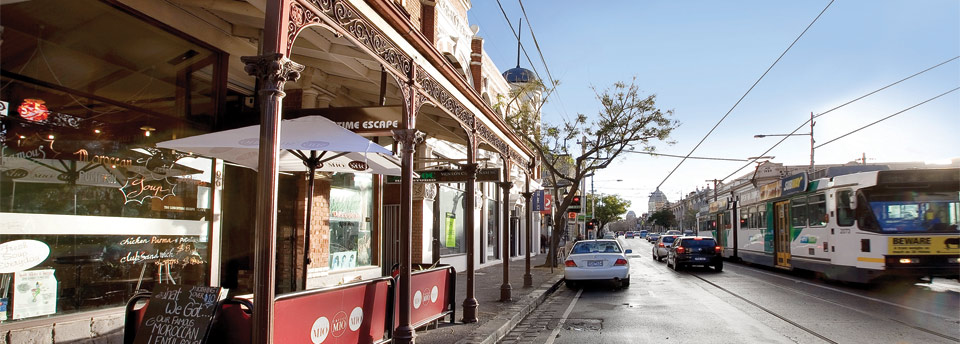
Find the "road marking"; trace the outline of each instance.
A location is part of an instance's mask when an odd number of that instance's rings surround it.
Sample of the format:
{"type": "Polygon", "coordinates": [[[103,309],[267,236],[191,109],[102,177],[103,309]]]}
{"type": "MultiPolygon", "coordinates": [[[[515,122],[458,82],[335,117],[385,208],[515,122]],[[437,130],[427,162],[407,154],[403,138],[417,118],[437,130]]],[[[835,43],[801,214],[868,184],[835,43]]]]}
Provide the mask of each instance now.
{"type": "Polygon", "coordinates": [[[791,281],[821,288],[869,300],[917,312],[937,317],[942,319],[955,320],[942,315],[891,302],[871,297],[865,296],[835,288],[820,285],[796,279],[765,272],[763,271],[752,269],[747,269],[750,271],[791,281]]]}
{"type": "Polygon", "coordinates": [[[563,325],[565,321],[571,312],[582,293],[583,289],[581,287],[563,314],[557,325],[557,327],[552,331],[545,344],[553,344],[563,325]]]}

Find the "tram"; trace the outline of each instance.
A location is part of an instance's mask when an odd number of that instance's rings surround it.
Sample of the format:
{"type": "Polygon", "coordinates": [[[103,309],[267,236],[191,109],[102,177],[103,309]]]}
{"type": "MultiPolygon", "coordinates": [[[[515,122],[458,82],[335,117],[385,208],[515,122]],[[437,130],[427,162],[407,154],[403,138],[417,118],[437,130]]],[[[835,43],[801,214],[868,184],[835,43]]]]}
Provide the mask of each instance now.
{"type": "Polygon", "coordinates": [[[751,184],[723,191],[732,202],[714,202],[698,223],[701,235],[712,234],[724,248],[725,257],[754,264],[771,266],[788,270],[799,269],[811,271],[828,279],[861,283],[869,283],[884,279],[915,279],[923,277],[959,278],[960,271],[960,168],[941,169],[884,170],[852,173],[811,180],[803,173],[783,178],[778,182],[756,187],[751,184]]]}

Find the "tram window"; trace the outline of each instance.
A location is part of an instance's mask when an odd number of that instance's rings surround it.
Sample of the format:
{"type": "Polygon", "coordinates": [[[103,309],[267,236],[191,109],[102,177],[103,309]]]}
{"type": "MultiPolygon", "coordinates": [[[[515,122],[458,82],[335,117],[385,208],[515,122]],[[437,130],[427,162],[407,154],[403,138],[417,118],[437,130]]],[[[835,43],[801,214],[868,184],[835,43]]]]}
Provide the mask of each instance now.
{"type": "Polygon", "coordinates": [[[797,198],[790,201],[791,205],[791,222],[792,226],[797,227],[803,227],[807,225],[807,219],[806,198],[797,198]]]}
{"type": "Polygon", "coordinates": [[[766,222],[767,221],[766,216],[765,208],[761,207],[758,213],[758,219],[759,223],[758,224],[758,228],[766,228],[767,225],[766,222]]]}
{"type": "Polygon", "coordinates": [[[850,200],[853,194],[851,190],[843,190],[837,193],[836,207],[837,223],[840,226],[853,226],[855,218],[854,209],[851,208],[850,200]]]}
{"type": "Polygon", "coordinates": [[[750,225],[748,226],[751,228],[759,228],[759,220],[757,211],[757,207],[751,207],[749,210],[750,225]]]}
{"type": "Polygon", "coordinates": [[[741,210],[740,215],[740,221],[739,228],[750,227],[749,222],[749,213],[746,211],[741,210]]]}
{"type": "Polygon", "coordinates": [[[807,213],[809,217],[809,226],[817,226],[821,227],[827,225],[827,212],[825,199],[825,195],[821,194],[809,196],[808,201],[807,213]]]}

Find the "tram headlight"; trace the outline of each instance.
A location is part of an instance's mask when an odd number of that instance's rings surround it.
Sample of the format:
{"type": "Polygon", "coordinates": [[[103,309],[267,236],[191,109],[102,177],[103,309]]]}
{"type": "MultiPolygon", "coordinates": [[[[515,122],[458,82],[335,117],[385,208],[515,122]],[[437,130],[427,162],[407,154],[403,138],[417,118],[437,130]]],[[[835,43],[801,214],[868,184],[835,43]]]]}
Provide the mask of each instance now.
{"type": "Polygon", "coordinates": [[[957,258],[949,258],[948,261],[949,263],[960,264],[960,257],[955,257],[957,258]]]}
{"type": "Polygon", "coordinates": [[[919,259],[915,258],[900,258],[899,261],[900,264],[912,264],[919,263],[919,259]]]}

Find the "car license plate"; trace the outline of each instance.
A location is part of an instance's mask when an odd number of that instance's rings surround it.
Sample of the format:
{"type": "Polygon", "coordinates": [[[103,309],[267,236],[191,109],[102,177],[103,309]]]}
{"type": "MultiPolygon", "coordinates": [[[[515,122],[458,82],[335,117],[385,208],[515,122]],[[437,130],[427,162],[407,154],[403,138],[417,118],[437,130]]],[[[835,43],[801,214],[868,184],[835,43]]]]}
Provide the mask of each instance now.
{"type": "Polygon", "coordinates": [[[705,258],[695,258],[696,261],[704,261],[708,259],[705,258]]]}
{"type": "Polygon", "coordinates": [[[590,267],[602,267],[603,265],[603,261],[601,260],[588,260],[587,262],[587,266],[590,267]]]}

